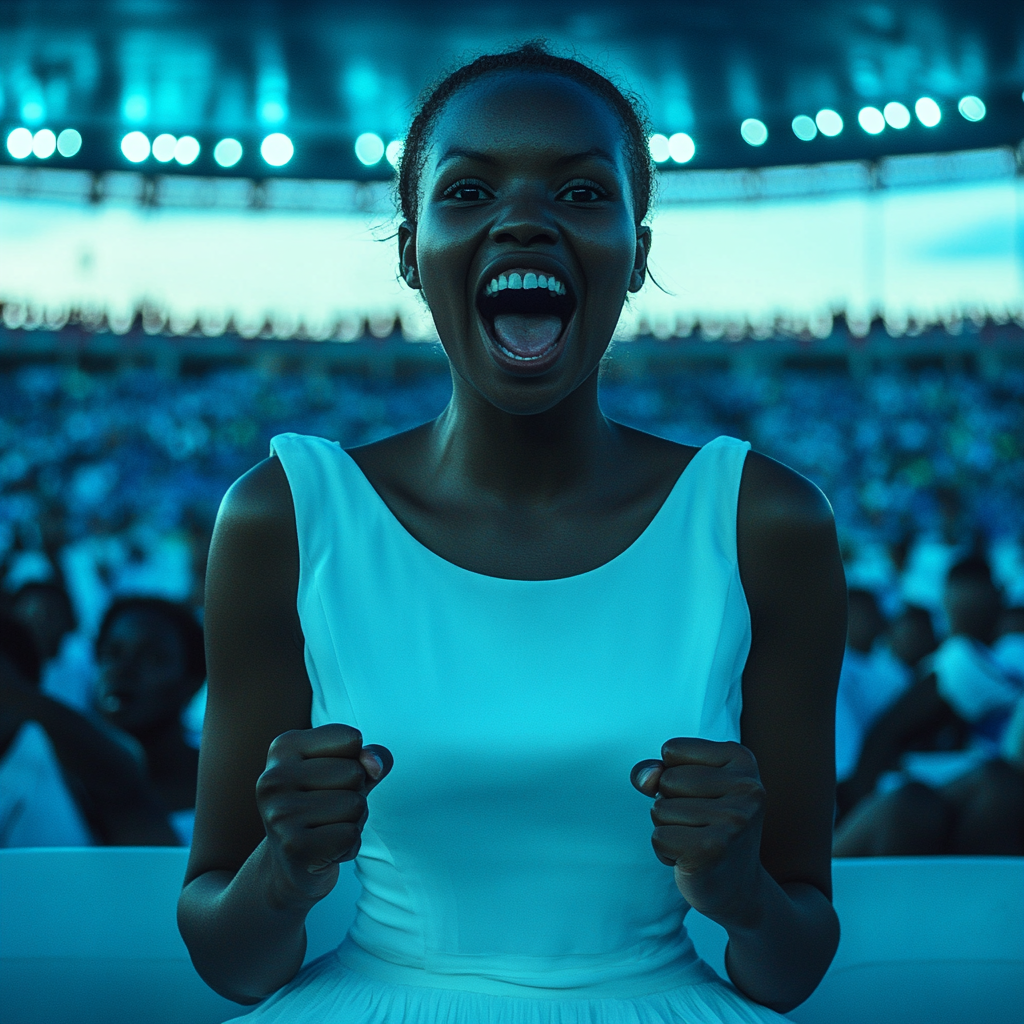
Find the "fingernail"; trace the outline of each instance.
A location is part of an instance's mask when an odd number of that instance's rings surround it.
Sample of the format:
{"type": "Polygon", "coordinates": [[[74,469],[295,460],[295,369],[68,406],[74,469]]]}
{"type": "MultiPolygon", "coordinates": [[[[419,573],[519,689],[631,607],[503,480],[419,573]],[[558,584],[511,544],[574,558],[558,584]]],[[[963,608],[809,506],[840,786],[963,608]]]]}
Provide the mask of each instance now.
{"type": "Polygon", "coordinates": [[[369,753],[369,757],[376,766],[376,770],[371,772],[372,776],[376,779],[378,779],[382,776],[384,767],[382,759],[374,753],[369,753]]]}
{"type": "Polygon", "coordinates": [[[646,787],[649,782],[654,776],[657,770],[653,765],[649,767],[645,768],[638,774],[638,785],[642,788],[646,787]]]}

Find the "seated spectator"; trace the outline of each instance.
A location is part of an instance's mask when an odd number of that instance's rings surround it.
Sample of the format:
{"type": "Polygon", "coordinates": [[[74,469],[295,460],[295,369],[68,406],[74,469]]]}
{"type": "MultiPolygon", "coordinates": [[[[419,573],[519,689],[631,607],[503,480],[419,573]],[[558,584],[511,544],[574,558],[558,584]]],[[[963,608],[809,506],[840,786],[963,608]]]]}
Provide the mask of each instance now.
{"type": "Polygon", "coordinates": [[[0,846],[90,845],[94,840],[107,845],[175,845],[176,838],[140,764],[109,733],[75,711],[39,692],[39,658],[32,636],[20,622],[6,615],[0,617],[0,846]]]}
{"type": "Polygon", "coordinates": [[[91,644],[85,635],[76,631],[77,622],[70,597],[62,585],[53,581],[35,581],[24,584],[15,594],[11,602],[11,614],[26,626],[32,635],[43,664],[41,683],[42,692],[80,711],[88,711],[90,707],[95,673],[91,644]]]}
{"type": "Polygon", "coordinates": [[[133,737],[142,747],[151,782],[172,816],[171,820],[186,843],[190,840],[198,770],[198,751],[186,741],[181,714],[206,677],[203,631],[189,609],[160,598],[128,598],[115,601],[104,617],[95,646],[99,673],[95,705],[107,722],[133,737]]]}
{"type": "Polygon", "coordinates": [[[916,779],[887,793],[879,793],[837,830],[836,855],[900,854],[935,847],[937,834],[944,836],[942,844],[964,850],[972,845],[999,847],[992,830],[973,825],[966,830],[975,840],[957,836],[946,802],[951,800],[961,818],[980,802],[1008,810],[1000,828],[1015,836],[1013,795],[1019,781],[1000,755],[999,738],[1009,734],[1007,723],[1024,693],[1024,683],[1003,668],[990,647],[1001,619],[1001,596],[983,559],[973,556],[952,566],[942,596],[952,633],[931,657],[924,660],[918,681],[880,718],[867,738],[855,774],[837,787],[837,803],[841,814],[847,813],[862,799],[872,793],[881,776],[909,762],[909,750],[962,750],[960,756],[933,759],[940,772],[928,772],[928,757],[914,757],[916,779]]]}
{"type": "Polygon", "coordinates": [[[996,639],[992,646],[993,655],[1004,671],[1024,682],[1024,607],[1016,606],[1004,610],[996,626],[996,639]]]}

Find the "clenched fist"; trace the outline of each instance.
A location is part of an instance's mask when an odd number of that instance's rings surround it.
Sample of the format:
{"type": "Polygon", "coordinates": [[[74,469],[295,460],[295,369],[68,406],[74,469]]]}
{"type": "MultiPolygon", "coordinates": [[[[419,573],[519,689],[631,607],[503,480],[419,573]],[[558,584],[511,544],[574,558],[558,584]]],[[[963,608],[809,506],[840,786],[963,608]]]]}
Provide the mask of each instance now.
{"type": "Polygon", "coordinates": [[[656,798],[651,814],[655,826],[651,842],[660,861],[674,867],[676,885],[691,907],[720,924],[742,918],[744,907],[750,905],[761,872],[760,853],[761,832],[765,806],[765,795],[754,756],[747,748],[736,742],[716,742],[694,738],[674,738],[662,745],[662,759],[640,761],[631,771],[631,782],[641,793],[656,798]]]}
{"type": "Polygon", "coordinates": [[[363,747],[360,731],[338,723],[310,729],[289,731],[277,737],[270,745],[266,768],[256,784],[257,804],[265,826],[270,855],[283,891],[301,900],[316,902],[332,890],[338,877],[338,864],[356,857],[361,841],[361,831],[367,817],[366,795],[390,772],[394,759],[386,748],[376,745],[363,747]]]}

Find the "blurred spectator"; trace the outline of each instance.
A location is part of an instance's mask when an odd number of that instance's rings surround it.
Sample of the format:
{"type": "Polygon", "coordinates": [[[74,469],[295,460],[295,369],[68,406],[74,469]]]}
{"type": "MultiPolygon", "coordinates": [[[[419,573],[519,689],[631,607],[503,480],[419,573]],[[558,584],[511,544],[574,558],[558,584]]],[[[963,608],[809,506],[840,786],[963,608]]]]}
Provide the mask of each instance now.
{"type": "Polygon", "coordinates": [[[174,845],[177,839],[141,765],[106,729],[39,691],[39,659],[32,636],[20,622],[6,615],[0,617],[0,845],[90,845],[94,840],[107,845],[174,845]]]}
{"type": "Polygon", "coordinates": [[[198,769],[198,751],[186,741],[182,719],[184,710],[205,680],[205,658],[202,628],[186,607],[158,598],[127,598],[115,601],[103,618],[96,645],[99,674],[95,705],[108,722],[136,739],[144,752],[149,778],[171,815],[172,822],[186,844],[190,842],[198,769]]]}
{"type": "Polygon", "coordinates": [[[1024,792],[1018,792],[1022,781],[1013,752],[1007,756],[1010,719],[1024,695],[1024,677],[1006,670],[989,646],[996,638],[1003,619],[1001,594],[984,559],[975,554],[955,564],[948,572],[942,600],[952,633],[922,665],[918,681],[879,720],[868,736],[854,775],[836,788],[840,815],[853,811],[836,833],[836,855],[856,856],[928,852],[937,844],[949,850],[999,853],[1018,842],[1018,816],[1024,812],[1024,792]],[[855,806],[887,778],[889,782],[859,808],[855,806]]]}
{"type": "Polygon", "coordinates": [[[82,712],[90,708],[95,675],[92,646],[87,636],[76,629],[77,623],[70,597],[64,587],[55,581],[25,583],[16,593],[11,602],[11,613],[28,628],[32,635],[43,663],[41,688],[44,693],[82,712]]]}

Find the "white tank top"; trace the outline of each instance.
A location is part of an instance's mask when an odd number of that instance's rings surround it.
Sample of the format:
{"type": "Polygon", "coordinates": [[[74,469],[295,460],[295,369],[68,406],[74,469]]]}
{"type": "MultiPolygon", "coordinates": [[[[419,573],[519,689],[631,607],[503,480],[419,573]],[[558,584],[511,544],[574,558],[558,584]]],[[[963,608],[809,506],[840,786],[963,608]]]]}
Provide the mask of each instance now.
{"type": "Polygon", "coordinates": [[[491,577],[460,568],[419,543],[396,519],[353,460],[335,441],[284,433],[271,442],[288,478],[294,502],[300,559],[298,606],[313,697],[312,725],[345,722],[394,753],[394,770],[369,796],[369,816],[355,870],[364,888],[350,935],[337,954],[352,971],[390,983],[542,998],[569,993],[623,999],[715,978],[695,954],[682,922],[688,906],[651,848],[650,801],[631,786],[630,769],[639,760],[659,757],[662,743],[675,735],[739,741],[742,674],[751,642],[750,618],[737,566],[736,509],[747,443],[721,436],[698,451],[647,528],[626,551],[594,570],[564,578],[533,582],[491,577]]]}

